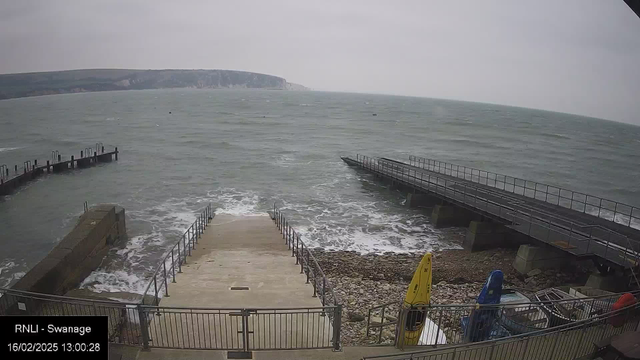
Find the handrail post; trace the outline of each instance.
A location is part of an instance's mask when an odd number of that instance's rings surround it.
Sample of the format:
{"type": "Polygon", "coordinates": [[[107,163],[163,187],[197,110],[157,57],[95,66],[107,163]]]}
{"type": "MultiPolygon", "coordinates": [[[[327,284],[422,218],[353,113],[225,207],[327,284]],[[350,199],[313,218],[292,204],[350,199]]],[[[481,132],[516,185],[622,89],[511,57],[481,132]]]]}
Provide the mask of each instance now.
{"type": "Polygon", "coordinates": [[[301,254],[298,256],[301,257],[301,258],[299,262],[301,267],[300,274],[303,274],[304,270],[303,271],[304,267],[304,242],[301,242],[302,246],[301,254]]]}
{"type": "Polygon", "coordinates": [[[144,309],[139,305],[136,306],[137,309],[139,321],[141,332],[142,342],[143,346],[143,350],[149,350],[149,337],[147,321],[146,315],[144,309]]]}
{"type": "MultiPolygon", "coordinates": [[[[178,273],[182,273],[181,269],[182,259],[180,249],[180,242],[179,240],[177,245],[178,247],[178,273]]],[[[184,240],[184,236],[183,234],[183,238],[184,240]]]]}
{"type": "Polygon", "coordinates": [[[163,277],[165,289],[165,296],[169,296],[168,290],[167,275],[166,266],[166,262],[167,261],[163,260],[163,277]]]}
{"type": "Polygon", "coordinates": [[[309,284],[309,277],[310,269],[309,271],[310,266],[309,251],[309,249],[307,249],[306,265],[305,268],[306,280],[306,284],[309,284]]]}
{"type": "Polygon", "coordinates": [[[155,305],[157,306],[159,305],[159,301],[157,285],[156,275],[155,273],[153,279],[154,285],[154,289],[155,301],[155,305]]]}
{"type": "Polygon", "coordinates": [[[173,279],[172,282],[174,283],[176,282],[175,277],[175,266],[174,257],[173,248],[171,251],[171,261],[172,267],[171,265],[172,271],[172,275],[173,279]]]}
{"type": "Polygon", "coordinates": [[[322,305],[325,306],[326,306],[326,276],[323,276],[322,295],[322,305]]]}
{"type": "Polygon", "coordinates": [[[334,309],[333,328],[333,351],[341,351],[341,323],[342,305],[338,304],[334,309]]]}
{"type": "MultiPolygon", "coordinates": [[[[291,248],[292,252],[291,257],[292,257],[296,256],[294,255],[295,251],[295,242],[292,242],[291,244],[291,248]]],[[[296,242],[298,238],[299,240],[299,234],[297,234],[294,238],[294,239],[296,242]]]]}

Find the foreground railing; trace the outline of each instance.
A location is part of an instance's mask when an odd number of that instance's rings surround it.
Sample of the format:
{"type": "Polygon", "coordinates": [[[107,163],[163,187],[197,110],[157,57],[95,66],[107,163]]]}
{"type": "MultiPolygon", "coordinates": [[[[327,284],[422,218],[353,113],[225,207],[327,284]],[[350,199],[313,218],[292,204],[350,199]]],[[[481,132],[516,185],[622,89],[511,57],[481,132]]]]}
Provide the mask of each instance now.
{"type": "MultiPolygon", "coordinates": [[[[553,328],[568,323],[595,317],[612,311],[612,306],[624,293],[582,298],[513,304],[483,305],[472,304],[464,305],[434,305],[409,308],[402,308],[400,301],[379,305],[368,309],[366,337],[374,336],[373,341],[381,344],[383,328],[392,328],[396,337],[392,339],[397,347],[401,348],[405,346],[405,331],[408,327],[406,322],[422,318],[417,315],[424,317],[423,340],[413,345],[437,347],[499,338],[553,328]]],[[[640,296],[640,291],[630,292],[636,297],[640,296]]]]}
{"type": "Polygon", "coordinates": [[[493,192],[491,196],[501,199],[502,202],[492,201],[485,195],[485,191],[476,185],[449,179],[409,168],[385,160],[381,161],[361,155],[357,155],[357,162],[361,167],[382,175],[392,176],[397,180],[445,198],[450,202],[479,211],[490,217],[496,218],[502,221],[511,221],[511,227],[529,236],[547,243],[562,244],[564,249],[578,255],[587,255],[596,254],[626,267],[637,266],[640,244],[632,241],[626,236],[600,226],[586,225],[563,219],[545,217],[522,211],[513,207],[513,198],[493,192]]]}
{"type": "Polygon", "coordinates": [[[614,335],[637,330],[640,316],[640,303],[632,306],[604,314],[600,316],[560,326],[551,330],[542,330],[525,334],[498,339],[425,350],[386,355],[365,357],[364,359],[424,360],[449,359],[484,359],[491,360],[496,359],[507,360],[532,359],[569,360],[583,357],[591,354],[614,335]]]}
{"type": "Polygon", "coordinates": [[[640,228],[640,209],[627,204],[546,184],[501,174],[426,158],[409,156],[409,164],[427,170],[467,180],[476,183],[496,188],[505,191],[543,201],[570,209],[589,214],[630,227],[640,228]]]}
{"type": "Polygon", "coordinates": [[[13,315],[29,315],[34,316],[43,315],[66,316],[75,315],[108,316],[108,326],[109,342],[130,345],[143,345],[145,341],[143,337],[144,322],[140,321],[141,308],[139,304],[111,301],[91,300],[44,294],[0,288],[0,316],[13,315]]]}
{"type": "Polygon", "coordinates": [[[182,273],[182,264],[187,263],[187,257],[191,255],[200,237],[203,233],[210,221],[216,216],[209,203],[189,228],[184,233],[174,246],[166,253],[161,262],[156,269],[143,294],[142,304],[158,306],[161,298],[164,296],[169,296],[169,281],[175,283],[176,281],[176,273],[182,273]]]}
{"type": "Polygon", "coordinates": [[[340,307],[289,308],[188,308],[143,306],[143,315],[149,322],[150,347],[188,349],[213,349],[246,352],[254,350],[319,349],[325,348],[340,349],[339,329],[334,326],[331,319],[339,318],[340,307]]]}
{"type": "Polygon", "coordinates": [[[83,299],[27,292],[0,288],[0,316],[15,315],[39,316],[44,315],[67,316],[83,315],[108,317],[108,326],[109,342],[120,344],[140,346],[146,349],[154,347],[159,348],[229,350],[244,352],[255,350],[307,349],[330,348],[336,350],[340,350],[340,328],[341,306],[332,306],[301,308],[187,308],[148,306],[142,304],[83,299]]]}

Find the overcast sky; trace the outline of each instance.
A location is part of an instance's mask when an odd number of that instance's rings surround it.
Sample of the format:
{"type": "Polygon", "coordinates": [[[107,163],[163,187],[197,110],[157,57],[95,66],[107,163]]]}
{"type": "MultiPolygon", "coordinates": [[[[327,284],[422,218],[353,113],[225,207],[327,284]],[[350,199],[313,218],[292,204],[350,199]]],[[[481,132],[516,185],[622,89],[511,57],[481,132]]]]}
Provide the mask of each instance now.
{"type": "Polygon", "coordinates": [[[622,0],[454,1],[349,1],[294,1],[128,0],[124,1],[0,0],[0,73],[26,72],[86,68],[128,68],[151,69],[174,68],[235,69],[273,74],[318,90],[385,93],[486,102],[553,110],[640,124],[640,20],[622,0]]]}

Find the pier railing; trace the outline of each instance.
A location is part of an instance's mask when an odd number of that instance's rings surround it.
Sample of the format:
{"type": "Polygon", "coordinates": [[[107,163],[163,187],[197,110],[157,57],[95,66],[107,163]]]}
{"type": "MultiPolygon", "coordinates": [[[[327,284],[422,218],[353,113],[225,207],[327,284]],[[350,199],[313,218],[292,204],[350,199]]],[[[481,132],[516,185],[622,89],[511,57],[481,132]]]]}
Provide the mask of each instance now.
{"type": "Polygon", "coordinates": [[[464,166],[431,159],[413,156],[409,156],[409,165],[434,172],[459,178],[498,189],[538,200],[588,214],[630,227],[640,228],[640,208],[619,202],[542,183],[464,166]]]}
{"type": "Polygon", "coordinates": [[[567,220],[561,220],[554,218],[543,217],[530,212],[525,212],[508,205],[513,203],[513,199],[498,193],[493,193],[492,196],[503,199],[502,203],[491,200],[484,196],[481,188],[474,184],[449,179],[410,168],[384,160],[380,160],[357,154],[357,163],[365,169],[383,175],[392,175],[394,179],[422,189],[465,207],[480,211],[486,215],[504,221],[510,221],[513,228],[529,236],[541,241],[552,244],[562,244],[562,248],[576,255],[590,255],[594,254],[627,267],[637,266],[640,252],[640,243],[631,241],[627,236],[598,225],[586,225],[567,220]]]}
{"type": "Polygon", "coordinates": [[[364,357],[363,359],[425,360],[448,359],[511,359],[515,360],[524,359],[575,359],[584,357],[594,353],[610,340],[612,336],[626,332],[636,331],[638,327],[640,318],[640,303],[588,319],[569,323],[552,329],[546,329],[519,335],[484,341],[466,343],[438,348],[385,355],[364,357]]]}
{"type": "Polygon", "coordinates": [[[191,256],[192,250],[196,250],[196,244],[211,220],[215,217],[215,213],[212,208],[210,203],[202,211],[194,222],[183,234],[173,246],[164,256],[161,262],[155,270],[143,294],[142,304],[158,306],[163,296],[169,296],[169,282],[176,283],[176,273],[181,273],[183,264],[187,263],[187,257],[191,256]]]}

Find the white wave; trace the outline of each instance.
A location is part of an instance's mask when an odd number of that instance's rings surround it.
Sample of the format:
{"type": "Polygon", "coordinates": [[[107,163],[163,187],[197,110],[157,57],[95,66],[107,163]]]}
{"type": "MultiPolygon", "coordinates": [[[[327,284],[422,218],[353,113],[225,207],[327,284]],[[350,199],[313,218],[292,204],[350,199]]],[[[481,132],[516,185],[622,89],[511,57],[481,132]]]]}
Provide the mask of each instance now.
{"type": "MultiPolygon", "coordinates": [[[[630,217],[630,215],[617,212],[616,211],[614,220],[614,211],[606,209],[588,209],[586,212],[594,216],[602,218],[622,225],[629,226],[636,229],[640,229],[640,220],[638,217],[637,211],[633,209],[633,217],[630,217]]],[[[632,210],[628,210],[629,213],[632,210]]]]}
{"type": "Polygon", "coordinates": [[[266,215],[265,211],[261,211],[259,207],[260,201],[260,197],[258,193],[253,191],[240,191],[233,188],[224,188],[217,190],[208,192],[207,196],[209,197],[210,201],[216,204],[215,214],[222,214],[240,216],[245,216],[266,215]]]}
{"type": "Polygon", "coordinates": [[[21,147],[7,147],[3,148],[0,148],[0,152],[5,152],[21,149],[21,147]]]}
{"type": "Polygon", "coordinates": [[[296,158],[292,155],[282,155],[275,161],[275,165],[282,167],[288,167],[292,165],[295,159],[296,158]]]}
{"type": "Polygon", "coordinates": [[[15,269],[23,266],[12,260],[4,259],[0,264],[0,287],[6,287],[10,285],[21,278],[25,275],[25,271],[15,271],[15,269]]]}
{"type": "Polygon", "coordinates": [[[115,267],[117,270],[100,267],[89,275],[81,284],[79,288],[85,288],[98,292],[117,292],[121,291],[142,294],[149,280],[146,276],[152,273],[157,265],[152,259],[160,254],[164,254],[180,237],[196,219],[203,206],[200,199],[179,199],[171,198],[163,203],[141,210],[128,211],[127,215],[133,221],[147,223],[152,229],[147,233],[131,236],[123,248],[117,250],[109,255],[110,259],[116,263],[115,267]]]}
{"type": "Polygon", "coordinates": [[[132,293],[143,294],[148,284],[148,279],[139,277],[138,275],[121,270],[111,272],[99,271],[92,272],[80,285],[80,288],[88,288],[96,292],[128,292],[132,293]]]}
{"type": "Polygon", "coordinates": [[[342,202],[328,199],[326,207],[321,204],[307,205],[298,205],[285,203],[282,207],[285,214],[291,221],[295,229],[309,246],[320,247],[329,250],[349,250],[361,253],[372,253],[395,252],[402,253],[447,248],[459,248],[459,245],[443,241],[440,237],[441,233],[430,226],[427,216],[418,212],[396,213],[397,209],[381,210],[385,204],[377,202],[342,202]]]}

